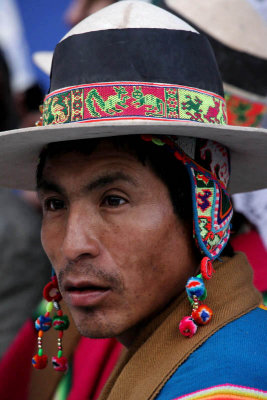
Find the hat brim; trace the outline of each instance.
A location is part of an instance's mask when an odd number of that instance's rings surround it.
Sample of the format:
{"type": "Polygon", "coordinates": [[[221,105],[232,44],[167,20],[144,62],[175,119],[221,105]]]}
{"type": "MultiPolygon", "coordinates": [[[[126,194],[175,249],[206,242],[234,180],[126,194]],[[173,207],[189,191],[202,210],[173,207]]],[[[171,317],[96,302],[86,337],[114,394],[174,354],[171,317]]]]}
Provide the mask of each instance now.
{"type": "Polygon", "coordinates": [[[173,121],[155,121],[139,119],[126,120],[100,121],[95,122],[62,124],[6,131],[0,133],[0,186],[29,190],[34,190],[36,185],[36,169],[40,152],[47,143],[92,138],[103,138],[123,135],[146,134],[187,136],[214,140],[228,147],[231,152],[231,176],[229,190],[232,193],[244,192],[261,189],[267,187],[267,170],[266,166],[267,144],[267,130],[260,128],[252,128],[224,125],[217,125],[193,122],[173,121]]]}

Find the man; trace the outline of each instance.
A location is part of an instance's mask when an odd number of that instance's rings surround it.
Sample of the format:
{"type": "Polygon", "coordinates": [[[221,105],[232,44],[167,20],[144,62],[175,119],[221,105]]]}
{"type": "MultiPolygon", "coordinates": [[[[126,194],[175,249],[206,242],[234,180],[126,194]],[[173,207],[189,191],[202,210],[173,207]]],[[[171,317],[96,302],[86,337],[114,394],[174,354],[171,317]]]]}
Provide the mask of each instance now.
{"type": "MultiPolygon", "coordinates": [[[[266,131],[260,129],[227,127],[222,87],[215,61],[207,40],[184,22],[156,7],[132,1],[126,1],[107,8],[81,22],[57,46],[54,56],[50,92],[44,102],[43,127],[13,132],[9,139],[1,137],[1,163],[8,166],[4,174],[0,172],[0,182],[30,188],[35,184],[34,174],[38,157],[37,186],[43,209],[42,242],[56,272],[60,290],[81,333],[92,338],[116,337],[128,348],[102,393],[100,399],[165,399],[205,397],[266,398],[267,383],[264,378],[265,350],[260,344],[266,340],[265,332],[266,312],[259,308],[261,297],[252,284],[251,271],[244,256],[232,254],[226,247],[229,238],[232,209],[227,190],[230,167],[228,145],[232,163],[231,191],[253,190],[265,186],[266,131]],[[212,263],[221,256],[223,262],[214,262],[216,273],[214,277],[212,263]]],[[[53,321],[55,327],[59,326],[58,355],[52,359],[56,368],[67,368],[62,341],[63,330],[67,324],[57,302],[60,297],[54,279],[44,292],[46,298],[54,301],[57,315],[53,321]]],[[[39,351],[32,361],[39,368],[46,365],[44,327],[38,320],[39,351]]],[[[46,318],[50,318],[52,302],[48,304],[46,318]]]]}

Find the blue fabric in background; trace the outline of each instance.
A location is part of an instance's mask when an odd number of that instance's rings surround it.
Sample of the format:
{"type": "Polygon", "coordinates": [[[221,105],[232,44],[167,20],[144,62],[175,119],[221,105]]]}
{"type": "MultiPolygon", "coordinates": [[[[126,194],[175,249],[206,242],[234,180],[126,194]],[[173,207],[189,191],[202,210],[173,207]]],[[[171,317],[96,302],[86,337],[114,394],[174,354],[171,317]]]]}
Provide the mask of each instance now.
{"type": "MultiPolygon", "coordinates": [[[[70,28],[66,24],[64,21],[64,14],[66,10],[71,2],[71,0],[16,0],[24,27],[26,39],[28,43],[31,55],[37,51],[49,51],[53,50],[58,42],[70,28]]],[[[49,78],[33,64],[34,66],[34,71],[38,82],[46,93],[49,87],[49,78]]]]}

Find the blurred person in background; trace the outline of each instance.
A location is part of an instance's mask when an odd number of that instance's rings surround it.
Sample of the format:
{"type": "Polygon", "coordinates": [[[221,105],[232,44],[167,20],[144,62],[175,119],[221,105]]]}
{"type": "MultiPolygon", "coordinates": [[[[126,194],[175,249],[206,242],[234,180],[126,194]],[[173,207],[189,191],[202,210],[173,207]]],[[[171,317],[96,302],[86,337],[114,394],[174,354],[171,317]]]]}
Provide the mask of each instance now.
{"type": "MultiPolygon", "coordinates": [[[[73,26],[80,22],[84,18],[100,10],[105,7],[115,3],[118,1],[124,1],[122,0],[73,0],[66,12],[64,18],[66,22],[69,26],[73,26]]],[[[143,1],[147,3],[153,3],[153,0],[138,0],[143,1]]],[[[154,4],[158,3],[156,1],[154,4]]]]}
{"type": "Polygon", "coordinates": [[[74,26],[86,17],[97,11],[98,11],[104,7],[105,7],[112,4],[118,0],[72,0],[72,2],[65,14],[64,18],[67,24],[71,25],[69,26],[74,26]]]}
{"type": "MultiPolygon", "coordinates": [[[[16,335],[21,326],[32,313],[41,298],[41,290],[49,275],[49,270],[50,264],[42,249],[39,232],[41,219],[40,214],[21,198],[16,192],[6,189],[0,188],[0,249],[1,255],[0,268],[0,359],[16,335]]],[[[2,52],[0,50],[0,131],[14,129],[17,125],[18,119],[10,85],[9,72],[8,67],[2,52]]]]}
{"type": "Polygon", "coordinates": [[[29,49],[25,38],[23,26],[15,0],[1,0],[0,5],[0,46],[4,54],[10,73],[10,84],[13,95],[13,100],[15,107],[18,120],[17,123],[19,127],[34,126],[36,120],[38,120],[39,112],[39,105],[42,101],[43,93],[35,77],[30,59],[29,49]]]}

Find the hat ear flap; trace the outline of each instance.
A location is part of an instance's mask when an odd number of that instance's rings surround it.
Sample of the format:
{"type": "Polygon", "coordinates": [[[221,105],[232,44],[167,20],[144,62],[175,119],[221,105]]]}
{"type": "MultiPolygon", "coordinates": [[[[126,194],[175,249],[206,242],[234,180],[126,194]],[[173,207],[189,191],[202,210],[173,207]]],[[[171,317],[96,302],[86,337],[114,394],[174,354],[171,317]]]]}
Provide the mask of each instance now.
{"type": "Polygon", "coordinates": [[[186,165],[190,176],[192,189],[193,219],[194,221],[194,237],[198,246],[203,254],[209,257],[210,260],[215,260],[226,246],[230,236],[230,223],[233,213],[230,197],[226,190],[222,187],[216,179],[212,179],[210,175],[198,170],[197,166],[194,167],[194,162],[190,165],[186,165]]]}

